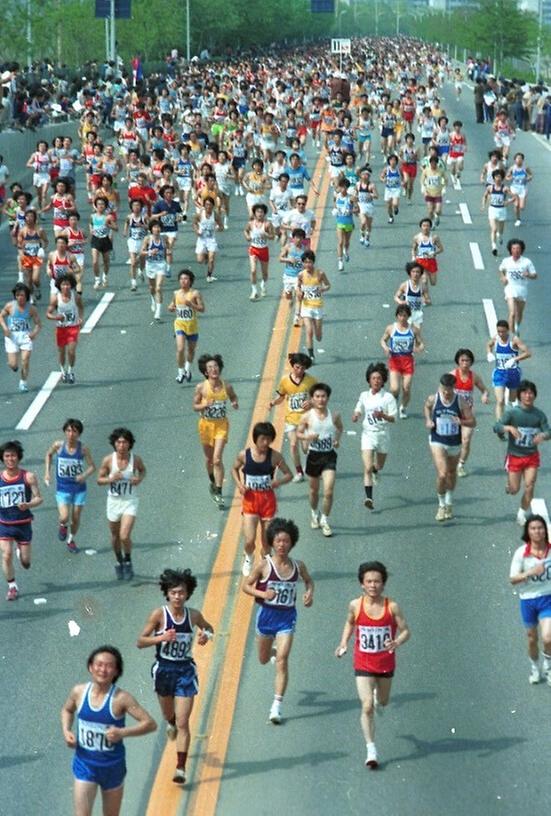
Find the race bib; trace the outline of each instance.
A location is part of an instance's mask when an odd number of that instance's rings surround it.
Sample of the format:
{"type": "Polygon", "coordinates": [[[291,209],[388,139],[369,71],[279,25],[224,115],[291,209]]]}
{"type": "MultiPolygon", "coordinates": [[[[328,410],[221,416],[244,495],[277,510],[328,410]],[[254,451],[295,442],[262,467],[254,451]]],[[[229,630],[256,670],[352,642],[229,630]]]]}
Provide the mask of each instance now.
{"type": "Polygon", "coordinates": [[[358,627],[358,638],[359,650],[364,653],[380,653],[388,650],[388,642],[392,639],[392,635],[390,626],[364,626],[362,625],[358,627]]]}

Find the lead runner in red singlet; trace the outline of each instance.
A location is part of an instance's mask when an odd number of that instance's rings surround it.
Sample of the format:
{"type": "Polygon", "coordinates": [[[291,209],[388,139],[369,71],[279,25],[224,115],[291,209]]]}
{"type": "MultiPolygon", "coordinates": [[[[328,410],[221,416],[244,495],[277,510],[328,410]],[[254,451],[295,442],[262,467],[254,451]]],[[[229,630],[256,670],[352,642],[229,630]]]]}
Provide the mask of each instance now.
{"type": "Polygon", "coordinates": [[[388,576],[387,568],[380,561],[363,562],[358,569],[358,578],[364,594],[350,602],[348,613],[339,645],[334,653],[340,658],[346,653],[349,639],[354,633],[354,665],[357,689],[361,704],[361,725],[367,748],[366,766],[372,769],[378,768],[378,757],[375,744],[374,709],[388,705],[396,661],[395,650],[409,639],[410,632],[404,616],[398,604],[383,594],[388,576]]]}

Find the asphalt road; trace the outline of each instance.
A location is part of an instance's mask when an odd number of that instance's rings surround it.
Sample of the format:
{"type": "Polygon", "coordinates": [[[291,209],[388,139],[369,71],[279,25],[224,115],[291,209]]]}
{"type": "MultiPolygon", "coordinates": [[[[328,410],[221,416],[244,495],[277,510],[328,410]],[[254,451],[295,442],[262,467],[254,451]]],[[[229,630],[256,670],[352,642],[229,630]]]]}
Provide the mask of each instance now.
{"type": "MultiPolygon", "coordinates": [[[[516,599],[507,584],[510,555],[518,543],[515,501],[504,494],[503,449],[491,431],[493,406],[476,405],[477,425],[468,477],[457,486],[454,522],[437,526],[433,472],[422,417],[422,402],[452,365],[456,348],[469,345],[477,356],[477,370],[489,384],[491,367],[485,362],[486,321],[481,298],[493,298],[498,316],[506,316],[496,260],[490,254],[486,214],[480,213],[479,169],[492,142],[488,128],[474,123],[471,93],[457,102],[446,87],[445,109],[465,122],[469,149],[461,193],[450,187],[439,232],[445,247],[433,308],[426,311],[424,334],[427,347],[416,372],[409,420],[395,424],[387,467],[376,491],[377,513],[364,510],[358,428],[349,421],[369,361],[380,358],[379,337],[391,319],[392,301],[424,206],[417,188],[414,207],[403,206],[393,226],[387,225],[383,205],[377,206],[371,249],[363,249],[354,234],[351,261],[343,275],[336,271],[333,218],[328,203],[319,243],[319,264],[333,284],[314,374],[333,386],[332,406],[342,410],[347,431],[341,448],[331,540],[310,530],[306,485],[291,485],[280,492],[280,514],[294,518],[302,531],[295,555],[305,560],[317,584],[314,608],[300,611],[282,728],[265,724],[273,691],[273,667],[258,665],[251,625],[216,813],[237,816],[247,802],[260,815],[281,811],[291,816],[365,813],[366,803],[393,816],[511,815],[527,804],[543,812],[548,800],[548,783],[534,781],[534,758],[545,751],[550,688],[530,686],[516,599]],[[367,773],[351,660],[333,658],[350,598],[357,596],[356,567],[365,558],[380,558],[390,569],[388,593],[402,604],[413,634],[400,653],[391,705],[377,724],[381,772],[367,773]],[[486,269],[475,272],[468,242],[479,242],[486,269]],[[459,202],[467,204],[474,223],[466,226],[457,211],[459,202]]],[[[26,449],[25,465],[42,475],[43,455],[68,415],[81,417],[96,464],[109,450],[107,438],[113,427],[124,423],[137,435],[136,450],[148,467],[135,534],[135,579],[130,585],[115,582],[102,489],[91,484],[76,557],[57,541],[54,490],[43,488],[46,501],[36,514],[32,571],[18,576],[22,595],[16,605],[1,602],[0,681],[4,690],[0,710],[4,724],[0,764],[1,816],[71,812],[70,751],[63,746],[58,711],[71,685],[86,678],[85,657],[97,644],[110,641],[122,649],[127,664],[122,684],[158,717],[149,671],[154,655],[135,649],[135,639],[149,611],[161,601],[155,578],[166,566],[190,566],[200,581],[193,603],[200,607],[226,518],[209,499],[191,403],[193,387],[176,385],[171,320],[152,326],[147,293],[129,293],[123,241],[119,239],[111,283],[116,296],[93,332],[79,343],[76,386],[58,386],[27,433],[13,430],[56,362],[52,327],[45,325],[32,358],[30,395],[16,393],[17,378],[4,368],[0,382],[2,439],[20,437],[26,449]],[[70,619],[81,627],[77,638],[69,635],[70,619]]],[[[208,288],[195,264],[190,226],[183,227],[175,259],[196,269],[207,308],[200,327],[199,351],[223,352],[226,376],[240,396],[240,409],[232,415],[226,465],[245,442],[278,302],[280,269],[274,262],[267,299],[250,304],[246,250],[241,231],[245,214],[243,199],[235,199],[230,229],[220,237],[219,281],[208,288]]],[[[551,153],[529,134],[519,134],[516,144],[535,172],[525,225],[515,232],[509,220],[505,238],[520,233],[541,277],[531,285],[523,337],[534,353],[523,369],[539,386],[538,404],[545,410],[551,403],[547,372],[550,295],[545,279],[550,244],[546,182],[551,166],[551,153]]],[[[129,772],[123,814],[143,816],[165,740],[163,728],[157,735],[127,742],[129,772]]],[[[14,255],[4,231],[0,232],[1,294],[6,299],[14,278],[14,255]]],[[[207,734],[218,681],[202,678],[203,691],[210,690],[199,736],[207,734]]],[[[193,739],[189,791],[194,794],[194,778],[205,739],[193,739]]],[[[536,494],[545,500],[549,484],[548,455],[545,451],[536,494]]],[[[102,294],[86,288],[87,316],[102,294]]],[[[225,637],[212,643],[223,671],[225,637]]],[[[240,560],[236,560],[232,586],[238,590],[240,560]]],[[[179,812],[192,812],[187,794],[179,812]]],[[[233,598],[229,598],[225,620],[230,621],[233,598]]]]}

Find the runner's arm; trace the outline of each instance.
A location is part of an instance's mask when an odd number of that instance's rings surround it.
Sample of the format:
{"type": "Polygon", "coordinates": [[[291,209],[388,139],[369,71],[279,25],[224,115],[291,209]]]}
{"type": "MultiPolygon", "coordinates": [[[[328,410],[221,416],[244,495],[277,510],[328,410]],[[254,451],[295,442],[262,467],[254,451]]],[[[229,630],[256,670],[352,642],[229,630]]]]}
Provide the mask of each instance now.
{"type": "Polygon", "coordinates": [[[303,603],[305,607],[309,607],[313,605],[314,583],[303,561],[299,561],[298,564],[299,573],[305,585],[305,590],[303,594],[303,603]]]}
{"type": "Polygon", "coordinates": [[[347,616],[339,644],[335,652],[335,656],[340,658],[346,653],[349,640],[354,631],[358,608],[358,600],[352,600],[349,605],[347,616]]]}
{"type": "Polygon", "coordinates": [[[59,451],[62,446],[63,442],[61,441],[55,441],[46,452],[44,467],[45,465],[44,478],[44,482],[48,487],[50,483],[51,471],[51,464],[53,456],[59,451]]]}
{"type": "Polygon", "coordinates": [[[386,643],[389,652],[395,652],[397,648],[405,643],[411,636],[410,630],[402,611],[396,602],[392,601],[390,604],[390,609],[396,622],[398,629],[398,636],[386,643]]]}

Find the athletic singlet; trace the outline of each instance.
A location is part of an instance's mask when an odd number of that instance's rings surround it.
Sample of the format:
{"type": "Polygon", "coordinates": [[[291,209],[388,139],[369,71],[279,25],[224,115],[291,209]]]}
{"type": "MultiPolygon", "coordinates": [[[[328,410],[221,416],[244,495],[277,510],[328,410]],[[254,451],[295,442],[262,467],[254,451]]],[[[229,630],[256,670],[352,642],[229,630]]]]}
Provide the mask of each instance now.
{"type": "Polygon", "coordinates": [[[253,221],[251,226],[250,235],[250,245],[254,248],[265,248],[267,245],[267,238],[265,230],[265,222],[260,222],[260,226],[257,226],[259,222],[253,221]]]}
{"type": "Polygon", "coordinates": [[[327,411],[327,417],[321,418],[315,409],[310,409],[305,415],[308,419],[308,433],[317,434],[318,438],[309,442],[308,452],[321,452],[326,453],[332,451],[334,448],[336,429],[331,411],[327,411]]]}
{"type": "Polygon", "coordinates": [[[104,238],[108,237],[109,231],[109,227],[107,223],[107,214],[103,213],[92,213],[91,220],[92,231],[92,235],[98,238],[104,238]]]}
{"type": "Polygon", "coordinates": [[[158,241],[151,237],[150,236],[147,246],[147,255],[146,260],[150,263],[162,263],[165,261],[166,251],[164,242],[161,237],[158,241]],[[154,250],[156,251],[154,255],[154,250]]]}
{"type": "Polygon", "coordinates": [[[198,225],[199,236],[204,240],[212,239],[215,237],[216,221],[214,214],[207,216],[204,211],[201,213],[198,225]]]}
{"type": "Polygon", "coordinates": [[[405,295],[405,303],[410,306],[412,313],[415,312],[422,311],[423,305],[422,292],[421,285],[414,289],[410,280],[408,280],[405,295]]]}
{"type": "Polygon", "coordinates": [[[225,420],[227,416],[227,401],[229,397],[224,382],[220,380],[221,388],[215,391],[207,379],[204,384],[207,392],[203,391],[203,399],[212,400],[211,404],[205,407],[201,413],[202,417],[209,420],[225,420]]]}
{"type": "Polygon", "coordinates": [[[30,257],[37,257],[41,244],[41,239],[38,232],[31,233],[27,231],[23,236],[23,255],[30,257]]]}
{"type": "Polygon", "coordinates": [[[29,523],[34,519],[30,509],[20,510],[18,504],[29,502],[32,497],[31,487],[28,483],[27,472],[22,469],[12,478],[7,477],[5,470],[0,472],[0,523],[3,525],[17,525],[29,523]]]}
{"type": "Polygon", "coordinates": [[[74,291],[71,290],[69,301],[65,301],[60,293],[57,294],[57,313],[61,315],[63,319],[62,320],[58,320],[56,325],[61,328],[73,327],[79,325],[80,316],[79,315],[74,291]]]}
{"type": "Polygon", "coordinates": [[[526,170],[524,166],[513,165],[511,169],[511,184],[517,187],[525,187],[528,182],[528,175],[526,170]]]}
{"type": "Polygon", "coordinates": [[[31,330],[30,304],[26,302],[24,309],[20,310],[17,300],[12,300],[12,312],[7,315],[7,325],[11,332],[20,332],[29,333],[31,330]]]}
{"type": "Polygon", "coordinates": [[[176,316],[174,326],[175,330],[179,330],[183,331],[188,335],[198,334],[198,325],[197,314],[194,308],[185,302],[189,297],[190,293],[179,290],[175,292],[174,301],[176,308],[176,316]]]}
{"type": "Polygon", "coordinates": [[[156,645],[156,660],[159,667],[173,669],[193,661],[191,654],[193,635],[193,629],[191,623],[189,610],[184,607],[184,614],[182,619],[178,621],[171,614],[168,606],[163,606],[164,620],[164,625],[161,630],[155,632],[156,636],[162,634],[169,629],[174,629],[176,632],[176,640],[158,643],[156,645]]]}
{"type": "Polygon", "coordinates": [[[277,571],[271,557],[267,554],[266,559],[270,568],[270,571],[266,579],[259,579],[256,584],[256,589],[263,591],[270,589],[274,590],[276,594],[272,601],[264,598],[257,598],[256,600],[260,605],[269,607],[272,609],[278,609],[287,610],[295,607],[297,594],[297,585],[299,574],[297,562],[289,558],[292,566],[292,574],[287,578],[282,578],[277,571]]]}
{"type": "Polygon", "coordinates": [[[323,306],[323,302],[321,286],[321,271],[314,269],[312,275],[303,270],[302,277],[303,307],[319,309],[323,306]]]}
{"type": "Polygon", "coordinates": [[[388,641],[395,638],[397,627],[396,622],[390,608],[390,602],[389,598],[384,598],[384,607],[382,616],[378,618],[371,618],[365,610],[365,598],[361,597],[360,606],[355,622],[354,663],[354,670],[379,674],[390,673],[394,671],[396,662],[395,653],[388,651],[388,641]]]}
{"type": "MultiPolygon", "coordinates": [[[[494,349],[495,361],[495,367],[498,369],[505,369],[506,365],[505,364],[510,360],[518,357],[519,351],[512,346],[510,338],[508,337],[505,343],[501,343],[498,336],[495,341],[494,349]]],[[[515,361],[514,365],[510,367],[518,370],[518,362],[515,361]]]]}
{"type": "Polygon", "coordinates": [[[506,193],[504,188],[497,188],[492,183],[490,191],[490,196],[489,205],[494,208],[503,208],[505,205],[505,197],[506,193]]]}
{"type": "Polygon", "coordinates": [[[350,197],[346,194],[344,195],[337,195],[334,202],[334,206],[336,210],[336,219],[337,225],[353,225],[353,203],[350,197]]]}
{"type": "Polygon", "coordinates": [[[371,183],[369,182],[366,184],[360,181],[357,185],[358,203],[361,204],[369,204],[373,202],[373,194],[370,190],[371,183]]]}
{"type": "Polygon", "coordinates": [[[272,481],[274,469],[272,462],[272,449],[268,448],[266,458],[263,462],[258,462],[253,459],[250,448],[245,449],[245,464],[243,468],[244,482],[245,487],[249,490],[262,491],[267,491],[272,489],[272,481]]]}
{"type": "Polygon", "coordinates": [[[117,687],[113,684],[99,709],[93,708],[90,699],[90,694],[92,683],[88,683],[83,694],[83,698],[77,711],[77,738],[76,755],[88,764],[105,767],[120,764],[125,758],[125,749],[122,741],[111,743],[106,736],[106,732],[110,727],[125,728],[125,717],[115,717],[112,710],[112,703],[117,687]]]}
{"type": "Polygon", "coordinates": [[[385,173],[385,187],[389,190],[398,190],[401,186],[401,182],[400,173],[397,168],[392,168],[388,166],[385,173]]]}
{"type": "MultiPolygon", "coordinates": [[[[108,492],[108,496],[116,498],[127,499],[136,497],[137,486],[132,484],[132,479],[135,475],[134,456],[130,451],[128,463],[125,468],[121,472],[122,478],[114,482],[110,482],[107,488],[108,492]]],[[[120,471],[117,462],[117,455],[114,451],[111,457],[111,465],[109,475],[112,476],[120,471]]]]}
{"type": "Polygon", "coordinates": [[[416,258],[426,259],[427,258],[434,258],[436,253],[436,249],[433,237],[430,235],[428,236],[423,236],[418,238],[417,243],[416,258]]]}
{"type": "Polygon", "coordinates": [[[304,251],[302,247],[298,247],[294,244],[290,244],[288,250],[285,263],[284,274],[289,277],[296,278],[303,268],[302,256],[304,251]]]}
{"type": "Polygon", "coordinates": [[[391,356],[411,356],[413,353],[415,341],[415,336],[411,328],[409,327],[403,331],[399,330],[396,324],[394,324],[393,330],[390,336],[388,345],[389,345],[391,356]]]}
{"type": "Polygon", "coordinates": [[[68,227],[68,249],[71,254],[76,255],[81,255],[84,253],[85,243],[85,239],[83,231],[79,229],[75,231],[68,227]]]}
{"type": "Polygon", "coordinates": [[[84,492],[86,489],[86,483],[75,482],[76,477],[84,472],[85,468],[85,460],[83,455],[81,442],[79,441],[74,452],[68,451],[65,441],[57,453],[56,460],[56,490],[60,492],[71,492],[69,493],[84,492]]]}
{"type": "Polygon", "coordinates": [[[474,376],[471,370],[468,373],[466,381],[461,378],[460,370],[456,368],[453,373],[455,378],[455,385],[454,389],[457,396],[463,398],[466,403],[473,406],[474,376]]]}
{"type": "Polygon", "coordinates": [[[443,400],[439,392],[437,392],[431,414],[434,425],[434,427],[430,434],[430,441],[450,446],[457,446],[461,445],[461,426],[459,421],[462,415],[459,405],[459,396],[455,394],[451,404],[446,404],[443,400]]]}

